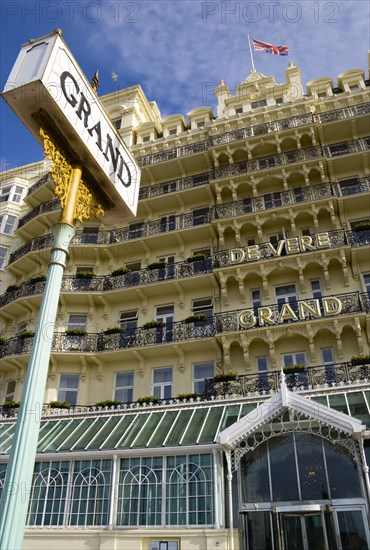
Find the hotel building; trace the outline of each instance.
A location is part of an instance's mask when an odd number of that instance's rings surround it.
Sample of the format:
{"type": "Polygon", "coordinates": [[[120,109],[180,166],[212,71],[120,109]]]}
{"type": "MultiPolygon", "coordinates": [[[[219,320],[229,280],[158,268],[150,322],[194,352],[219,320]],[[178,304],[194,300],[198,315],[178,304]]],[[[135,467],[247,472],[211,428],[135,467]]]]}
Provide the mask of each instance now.
{"type": "MultiPolygon", "coordinates": [[[[80,225],[72,243],[63,281],[56,327],[45,327],[43,337],[52,339],[52,353],[42,412],[38,451],[30,500],[24,549],[52,548],[138,550],[321,550],[370,549],[369,523],[370,405],[370,78],[362,69],[346,70],[336,78],[320,77],[302,86],[300,69],[289,62],[284,84],[254,71],[232,91],[222,80],[215,90],[217,110],[204,106],[162,118],[156,103],[148,100],[139,84],[100,98],[141,168],[142,174],[137,218],[109,226],[96,219],[80,225]]],[[[51,226],[58,221],[60,207],[47,161],[2,173],[0,202],[1,322],[0,359],[0,485],[4,477],[52,245],[51,226]]]]}

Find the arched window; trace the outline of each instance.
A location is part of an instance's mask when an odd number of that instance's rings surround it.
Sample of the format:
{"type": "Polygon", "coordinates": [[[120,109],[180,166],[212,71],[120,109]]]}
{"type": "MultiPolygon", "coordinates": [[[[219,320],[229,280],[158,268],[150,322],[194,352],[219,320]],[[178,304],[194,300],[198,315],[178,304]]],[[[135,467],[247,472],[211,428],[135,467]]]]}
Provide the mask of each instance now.
{"type": "Polygon", "coordinates": [[[71,501],[68,521],[69,525],[90,526],[104,526],[108,524],[109,520],[109,507],[111,487],[111,460],[92,460],[90,461],[78,461],[74,462],[72,487],[71,492],[71,501]]]}
{"type": "Polygon", "coordinates": [[[69,463],[67,462],[57,462],[49,463],[44,462],[40,463],[36,463],[33,480],[32,490],[30,498],[27,523],[31,526],[63,526],[64,522],[64,515],[66,504],[66,497],[69,463]]]}
{"type": "Polygon", "coordinates": [[[149,457],[147,458],[132,458],[122,460],[120,477],[119,490],[117,520],[117,525],[124,526],[138,526],[161,525],[162,495],[162,457],[149,457]]]}
{"type": "Polygon", "coordinates": [[[166,525],[212,525],[214,520],[213,513],[213,496],[212,463],[210,455],[193,455],[191,456],[182,456],[168,457],[167,463],[166,482],[166,489],[167,493],[166,497],[166,525]]]}

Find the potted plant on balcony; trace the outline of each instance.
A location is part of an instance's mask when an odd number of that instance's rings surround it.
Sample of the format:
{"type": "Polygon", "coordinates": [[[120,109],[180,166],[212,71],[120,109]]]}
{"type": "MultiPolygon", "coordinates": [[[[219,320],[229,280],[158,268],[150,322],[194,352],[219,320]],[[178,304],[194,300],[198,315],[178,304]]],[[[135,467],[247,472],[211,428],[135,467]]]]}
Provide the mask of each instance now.
{"type": "Polygon", "coordinates": [[[57,401],[52,401],[49,403],[49,407],[51,408],[62,409],[70,409],[71,407],[71,403],[67,401],[59,401],[55,400],[57,401]]]}
{"type": "Polygon", "coordinates": [[[200,314],[197,314],[191,315],[184,319],[184,322],[187,323],[195,323],[205,321],[207,320],[207,316],[204,314],[198,313],[200,314]]]}
{"type": "Polygon", "coordinates": [[[116,276],[124,275],[131,272],[132,271],[128,268],[123,266],[123,267],[118,268],[114,270],[111,272],[111,276],[115,277],[116,276]]]}
{"type": "Polygon", "coordinates": [[[94,277],[95,275],[96,274],[92,271],[85,270],[87,271],[80,271],[76,273],[76,278],[79,279],[90,279],[94,277]]]}
{"type": "Polygon", "coordinates": [[[229,371],[225,373],[220,373],[215,375],[213,379],[215,383],[222,382],[227,382],[234,381],[237,379],[238,373],[235,371],[229,371]]]}
{"type": "Polygon", "coordinates": [[[296,364],[294,365],[284,366],[283,369],[284,374],[292,374],[305,372],[306,366],[305,364],[296,364]]]}
{"type": "Polygon", "coordinates": [[[66,329],[65,331],[65,335],[68,336],[84,336],[87,334],[86,330],[82,329],[66,329]]]}
{"type": "Polygon", "coordinates": [[[142,325],[142,328],[146,329],[157,328],[161,328],[165,326],[165,323],[161,321],[156,320],[152,320],[147,322],[142,325]]]}
{"type": "Polygon", "coordinates": [[[351,364],[355,366],[356,365],[361,365],[370,364],[370,354],[361,354],[363,355],[353,356],[352,356],[351,360],[351,364]]]}
{"type": "Polygon", "coordinates": [[[1,407],[2,407],[2,412],[4,416],[14,416],[17,410],[19,409],[20,403],[12,400],[10,400],[4,402],[1,407]]]}
{"type": "Polygon", "coordinates": [[[122,403],[118,400],[106,399],[108,400],[103,400],[96,403],[95,405],[99,407],[107,407],[111,408],[114,407],[116,408],[122,403]]]}
{"type": "Polygon", "coordinates": [[[165,268],[167,265],[167,263],[163,261],[155,261],[157,262],[153,262],[149,264],[148,264],[147,268],[150,270],[157,269],[165,268]]]}
{"type": "Polygon", "coordinates": [[[362,221],[362,222],[355,223],[357,224],[353,227],[353,230],[357,232],[357,231],[370,230],[370,221],[362,221]]]}
{"type": "Polygon", "coordinates": [[[143,404],[156,403],[159,401],[159,398],[155,396],[146,396],[144,397],[139,397],[136,402],[139,404],[143,404]]]}
{"type": "Polygon", "coordinates": [[[33,337],[35,333],[34,331],[24,331],[20,333],[19,332],[18,337],[20,339],[24,339],[33,337]]]}
{"type": "Polygon", "coordinates": [[[205,254],[196,254],[187,258],[187,262],[191,263],[196,261],[203,260],[207,257],[206,256],[205,254]]]}
{"type": "Polygon", "coordinates": [[[41,274],[40,275],[36,275],[30,278],[29,283],[34,284],[39,282],[43,282],[46,281],[46,276],[41,274]]]}
{"type": "Polygon", "coordinates": [[[196,392],[191,392],[193,393],[182,393],[177,395],[176,398],[177,399],[183,401],[187,401],[190,399],[196,399],[201,396],[200,395],[200,394],[196,392]]]}
{"type": "Polygon", "coordinates": [[[103,332],[104,335],[117,334],[122,333],[126,330],[124,328],[117,326],[113,327],[109,327],[105,330],[103,332]]]}

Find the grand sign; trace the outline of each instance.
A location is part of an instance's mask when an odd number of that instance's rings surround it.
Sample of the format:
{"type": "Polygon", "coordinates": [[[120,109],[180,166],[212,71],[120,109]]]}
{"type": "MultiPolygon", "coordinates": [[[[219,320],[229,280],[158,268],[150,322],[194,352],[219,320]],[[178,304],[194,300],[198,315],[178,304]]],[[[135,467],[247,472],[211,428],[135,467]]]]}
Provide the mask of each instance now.
{"type": "Polygon", "coordinates": [[[2,96],[38,141],[42,142],[39,134],[40,122],[47,124],[58,138],[61,147],[65,146],[71,161],[82,165],[86,183],[91,184],[102,200],[105,209],[110,210],[109,215],[110,219],[128,217],[136,214],[140,180],[140,170],[73,56],[61,36],[61,32],[57,30],[52,34],[30,41],[23,45],[5,86],[2,96]]]}

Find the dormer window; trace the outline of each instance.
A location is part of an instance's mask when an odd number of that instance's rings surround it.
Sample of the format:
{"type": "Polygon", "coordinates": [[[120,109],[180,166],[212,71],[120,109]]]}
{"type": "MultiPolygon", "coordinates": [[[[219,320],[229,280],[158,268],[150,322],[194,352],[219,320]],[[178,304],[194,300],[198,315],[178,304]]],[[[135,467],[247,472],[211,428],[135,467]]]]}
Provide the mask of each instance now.
{"type": "Polygon", "coordinates": [[[169,135],[176,135],[177,133],[177,128],[173,128],[169,130],[169,135]]]}
{"type": "Polygon", "coordinates": [[[323,98],[327,96],[327,93],[325,92],[321,92],[319,93],[318,94],[318,98],[323,98]]]}
{"type": "Polygon", "coordinates": [[[277,104],[281,104],[283,103],[283,99],[284,98],[280,97],[275,99],[276,103],[277,104]]]}
{"type": "Polygon", "coordinates": [[[143,136],[142,140],[143,144],[145,142],[149,142],[150,140],[150,135],[146,135],[148,136],[143,136]]]}
{"type": "Polygon", "coordinates": [[[116,129],[120,129],[121,128],[121,124],[122,122],[121,118],[114,120],[113,123],[116,129]]]}
{"type": "Polygon", "coordinates": [[[357,90],[359,89],[359,85],[357,84],[353,84],[355,85],[349,85],[349,90],[352,91],[357,90]]]}
{"type": "Polygon", "coordinates": [[[265,100],[260,100],[258,101],[252,102],[251,105],[252,109],[253,109],[266,106],[267,105],[267,101],[265,100]]]}
{"type": "Polygon", "coordinates": [[[197,128],[201,128],[205,126],[205,121],[203,120],[204,121],[200,121],[196,123],[197,128]]]}
{"type": "Polygon", "coordinates": [[[236,114],[241,114],[243,113],[243,109],[242,107],[238,107],[237,109],[236,107],[236,114]]]}

